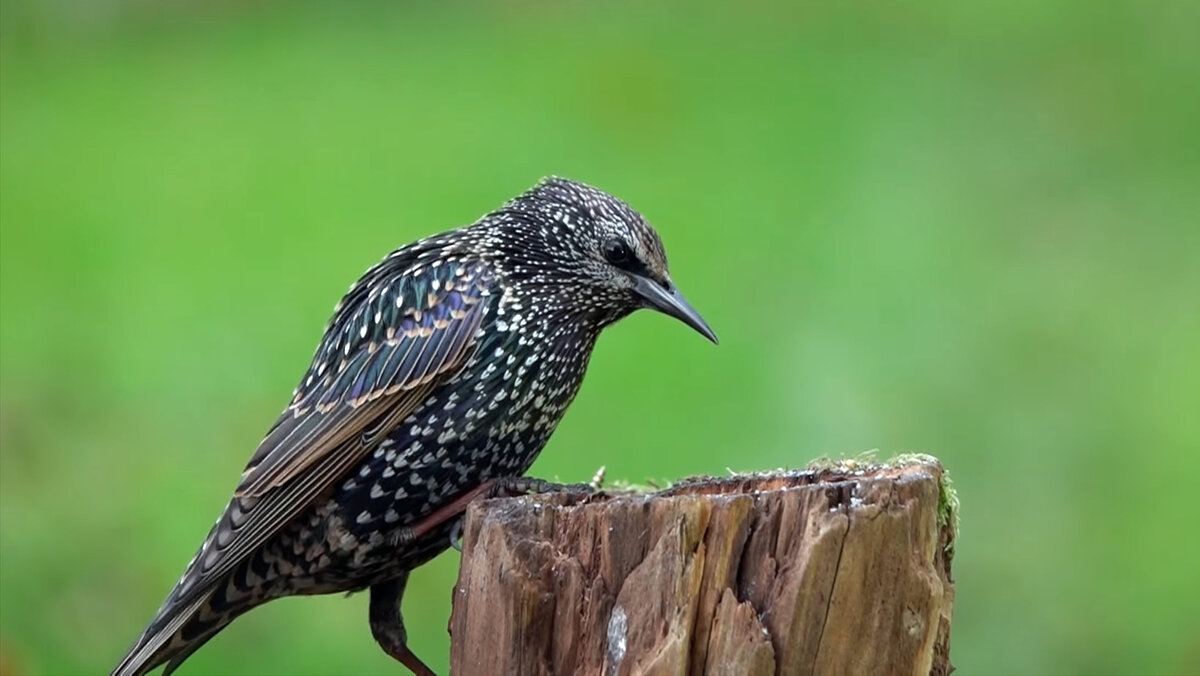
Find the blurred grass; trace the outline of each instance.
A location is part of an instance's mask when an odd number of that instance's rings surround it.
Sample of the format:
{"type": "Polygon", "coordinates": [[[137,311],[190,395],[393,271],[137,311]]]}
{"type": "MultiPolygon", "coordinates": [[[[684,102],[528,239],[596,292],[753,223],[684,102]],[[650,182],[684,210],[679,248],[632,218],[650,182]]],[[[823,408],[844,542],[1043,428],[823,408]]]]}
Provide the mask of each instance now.
{"type": "MultiPolygon", "coordinates": [[[[582,393],[533,473],[584,481],[601,464],[631,480],[789,465],[870,448],[935,452],[953,472],[963,505],[952,656],[962,673],[1183,673],[1200,671],[1200,548],[1193,534],[1200,511],[1191,483],[1200,475],[1200,268],[1200,52],[1195,4],[1163,2],[880,3],[822,6],[622,3],[170,5],[10,1],[0,13],[0,659],[21,674],[104,672],[147,620],[221,507],[245,459],[293,386],[340,291],[392,246],[472,219],[549,172],[585,179],[627,198],[656,222],[672,256],[674,276],[723,338],[716,349],[664,318],[638,314],[602,339],[582,393]]],[[[193,657],[184,672],[253,674],[396,673],[366,630],[365,597],[280,600],[243,618],[193,657]]],[[[443,671],[454,554],[415,573],[404,608],[414,648],[443,671]]]]}

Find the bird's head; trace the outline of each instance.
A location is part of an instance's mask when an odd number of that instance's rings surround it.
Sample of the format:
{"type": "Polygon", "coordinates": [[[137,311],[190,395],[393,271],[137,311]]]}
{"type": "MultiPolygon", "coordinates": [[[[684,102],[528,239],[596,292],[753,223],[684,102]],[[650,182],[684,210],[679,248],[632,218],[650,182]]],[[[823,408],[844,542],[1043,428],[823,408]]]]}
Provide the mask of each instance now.
{"type": "Polygon", "coordinates": [[[640,213],[615,196],[577,181],[553,177],[544,179],[528,191],[510,201],[498,213],[508,218],[525,235],[520,250],[512,252],[519,261],[515,271],[532,283],[557,287],[560,291],[552,302],[568,303],[591,314],[605,325],[641,308],[651,308],[678,319],[716,344],[716,335],[696,310],[690,305],[671,280],[661,238],[640,213]]]}

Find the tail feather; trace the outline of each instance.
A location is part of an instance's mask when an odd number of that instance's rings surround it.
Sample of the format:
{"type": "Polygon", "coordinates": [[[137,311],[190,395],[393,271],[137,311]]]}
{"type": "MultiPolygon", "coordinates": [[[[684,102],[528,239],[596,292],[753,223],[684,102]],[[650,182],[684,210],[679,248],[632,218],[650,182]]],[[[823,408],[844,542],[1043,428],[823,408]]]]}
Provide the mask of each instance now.
{"type": "Polygon", "coordinates": [[[169,661],[165,674],[169,672],[237,616],[249,609],[241,595],[228,589],[229,575],[207,580],[199,580],[200,560],[212,545],[222,523],[229,512],[228,508],[210,530],[202,546],[198,549],[150,622],[111,672],[111,676],[140,676],[169,661]]]}
{"type": "Polygon", "coordinates": [[[184,605],[174,605],[170,597],[142,634],[112,670],[111,676],[141,676],[166,662],[165,676],[175,670],[182,662],[235,619],[260,603],[264,599],[246,590],[235,589],[227,582],[215,590],[184,605]]]}
{"type": "Polygon", "coordinates": [[[215,627],[192,639],[171,655],[161,676],[170,676],[183,662],[224,628],[233,618],[229,617],[226,621],[215,627]]]}
{"type": "Polygon", "coordinates": [[[141,676],[170,660],[190,643],[184,639],[184,626],[197,618],[199,608],[209,600],[207,596],[195,600],[184,608],[171,608],[170,598],[151,622],[113,669],[110,676],[141,676]]]}

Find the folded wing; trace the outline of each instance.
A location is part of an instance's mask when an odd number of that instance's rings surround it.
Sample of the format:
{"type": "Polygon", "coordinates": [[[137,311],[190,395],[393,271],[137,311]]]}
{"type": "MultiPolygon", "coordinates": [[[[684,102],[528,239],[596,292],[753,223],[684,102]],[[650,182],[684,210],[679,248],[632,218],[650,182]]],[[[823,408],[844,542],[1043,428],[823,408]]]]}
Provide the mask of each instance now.
{"type": "Polygon", "coordinates": [[[152,657],[185,621],[198,602],[211,593],[212,586],[346,474],[376,446],[385,434],[420,405],[438,385],[454,376],[474,352],[476,335],[495,298],[492,273],[485,262],[474,260],[448,260],[436,265],[398,265],[393,256],[369,271],[342,299],[319,345],[311,365],[295,391],[292,401],[259,445],[242,476],[233,499],[147,629],[121,664],[129,664],[152,657]]]}

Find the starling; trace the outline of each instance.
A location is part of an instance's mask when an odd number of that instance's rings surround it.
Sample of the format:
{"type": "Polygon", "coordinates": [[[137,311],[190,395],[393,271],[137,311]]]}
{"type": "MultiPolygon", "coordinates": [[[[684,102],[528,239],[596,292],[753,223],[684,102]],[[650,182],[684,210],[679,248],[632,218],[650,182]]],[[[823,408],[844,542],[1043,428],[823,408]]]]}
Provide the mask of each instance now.
{"type": "Polygon", "coordinates": [[[539,482],[520,483],[577,392],[594,345],[602,329],[640,308],[652,308],[675,317],[716,343],[716,335],[673,285],[660,237],[638,212],[613,195],[569,179],[548,178],[470,225],[422,239],[394,250],[353,284],[335,308],[310,364],[287,406],[252,455],[231,500],[149,624],[112,671],[118,675],[142,674],[166,662],[167,674],[242,613],[277,597],[369,590],[369,626],[382,649],[419,675],[432,673],[408,648],[399,606],[409,572],[446,549],[465,502],[491,486],[545,487],[539,482]]]}

